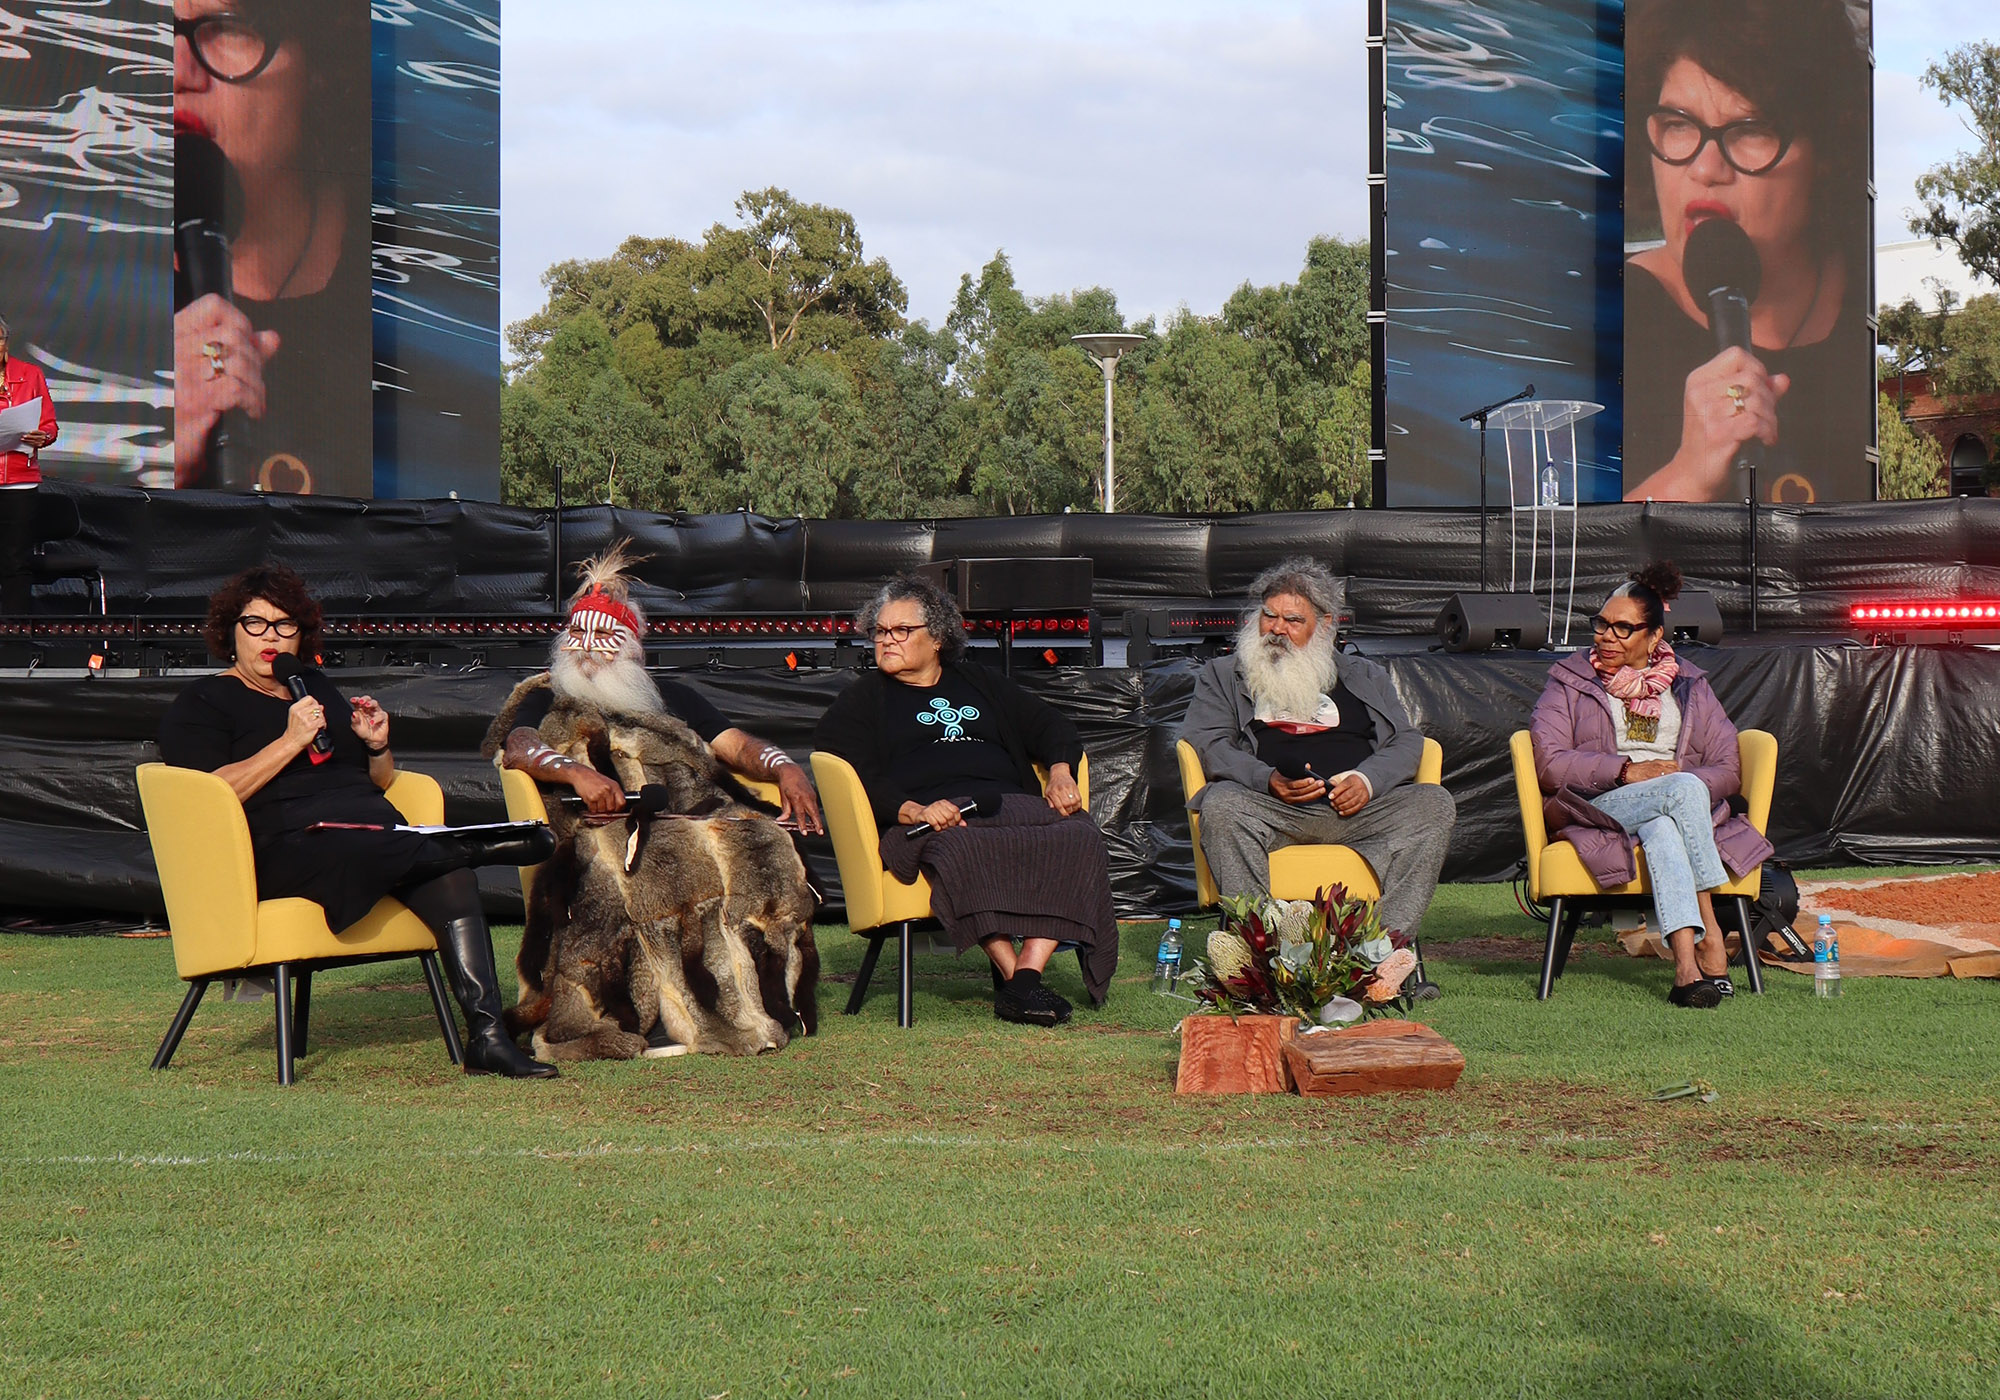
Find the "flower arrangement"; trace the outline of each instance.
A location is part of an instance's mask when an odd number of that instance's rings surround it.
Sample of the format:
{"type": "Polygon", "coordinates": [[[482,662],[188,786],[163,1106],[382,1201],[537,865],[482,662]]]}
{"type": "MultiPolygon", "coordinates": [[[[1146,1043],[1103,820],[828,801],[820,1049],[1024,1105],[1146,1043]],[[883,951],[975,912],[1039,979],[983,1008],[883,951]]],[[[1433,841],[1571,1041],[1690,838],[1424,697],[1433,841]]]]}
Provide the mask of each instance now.
{"type": "Polygon", "coordinates": [[[1207,960],[1194,959],[1189,969],[1193,994],[1207,1012],[1226,1014],[1292,1014],[1313,1025],[1343,1025],[1368,1015],[1401,1014],[1409,1007],[1401,987],[1418,965],[1410,940],[1398,931],[1383,931],[1374,903],[1350,898],[1343,886],[1320,889],[1311,900],[1279,901],[1243,895],[1222,901],[1222,920],[1206,941],[1207,960]]]}

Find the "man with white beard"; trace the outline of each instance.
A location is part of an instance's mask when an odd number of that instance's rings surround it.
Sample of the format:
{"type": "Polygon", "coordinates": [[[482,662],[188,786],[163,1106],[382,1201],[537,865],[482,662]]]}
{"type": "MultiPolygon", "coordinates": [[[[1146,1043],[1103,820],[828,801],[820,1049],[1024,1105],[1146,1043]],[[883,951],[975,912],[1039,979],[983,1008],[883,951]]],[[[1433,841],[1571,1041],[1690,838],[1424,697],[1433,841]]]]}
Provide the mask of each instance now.
{"type": "Polygon", "coordinates": [[[538,730],[558,698],[590,705],[608,715],[671,715],[693,730],[722,764],[740,777],[777,784],[781,798],[780,822],[794,822],[803,833],[818,834],[825,830],[816,793],[803,769],[781,749],[732,724],[705,696],[676,682],[656,682],[646,669],[643,642],[646,621],[623,584],[626,555],[619,548],[594,564],[571,605],[567,627],[556,639],[546,687],[527,694],[505,739],[502,765],[529,773],[539,781],[569,785],[592,813],[621,811],[625,804],[622,784],[590,764],[556,751],[545,742],[538,730]]]}
{"type": "Polygon", "coordinates": [[[1291,844],[1340,844],[1359,852],[1375,873],[1383,893],[1378,907],[1383,927],[1414,936],[1435,890],[1455,817],[1454,799],[1440,786],[1414,783],[1424,743],[1381,667],[1361,657],[1337,655],[1335,618],[1342,587],[1330,572],[1310,559],[1293,557],[1265,571],[1251,585],[1252,602],[1232,655],[1210,661],[1198,678],[1181,735],[1196,749],[1209,780],[1191,804],[1202,816],[1202,848],[1216,885],[1224,896],[1269,892],[1269,852],[1291,844]]]}

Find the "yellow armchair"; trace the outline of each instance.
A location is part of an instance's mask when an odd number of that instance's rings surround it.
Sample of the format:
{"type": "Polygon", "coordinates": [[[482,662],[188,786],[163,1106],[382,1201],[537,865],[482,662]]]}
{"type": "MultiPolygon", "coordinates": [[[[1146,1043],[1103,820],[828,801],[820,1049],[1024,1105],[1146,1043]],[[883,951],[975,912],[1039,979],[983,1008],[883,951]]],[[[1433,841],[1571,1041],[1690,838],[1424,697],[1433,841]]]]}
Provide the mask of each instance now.
{"type": "MultiPolygon", "coordinates": [[[[870,942],[844,1013],[851,1015],[860,1011],[884,941],[895,937],[899,943],[898,1025],[906,1029],[913,1025],[911,925],[931,917],[930,887],[922,875],[912,884],[901,882],[884,868],[879,855],[879,833],[868,796],[856,770],[847,760],[829,752],[815,751],[810,758],[843,889],[850,930],[870,942]]],[[[1074,776],[1086,811],[1089,803],[1088,755],[1083,757],[1074,776]]],[[[1046,786],[1047,772],[1037,764],[1036,775],[1046,786]]]]}
{"type": "MultiPolygon", "coordinates": [[[[1270,856],[1271,895],[1279,900],[1312,899],[1319,889],[1342,884],[1352,897],[1372,901],[1382,895],[1374,871],[1358,853],[1346,846],[1301,844],[1278,848],[1270,856]]],[[[1199,906],[1205,908],[1218,904],[1219,894],[1201,846],[1199,813],[1188,807],[1199,906]]],[[[1197,752],[1189,741],[1177,740],[1176,749],[1185,799],[1189,804],[1208,783],[1197,752]]],[[[1415,782],[1440,785],[1444,752],[1437,740],[1425,738],[1415,782]]]]}
{"type": "MultiPolygon", "coordinates": [[[[1623,905],[1651,901],[1643,846],[1635,851],[1635,879],[1609,889],[1596,885],[1571,842],[1549,840],[1544,817],[1544,797],[1539,784],[1531,734],[1522,729],[1511,736],[1510,751],[1525,841],[1528,888],[1532,902],[1551,908],[1537,997],[1546,1000],[1564,969],[1584,907],[1595,901],[1623,905]]],[[[1748,807],[1747,819],[1760,834],[1766,832],[1775,785],[1779,747],[1774,736],[1764,730],[1739,730],[1741,790],[1748,807]]],[[[1761,972],[1750,930],[1750,902],[1760,895],[1762,865],[1712,892],[1715,898],[1732,898],[1738,910],[1747,979],[1754,994],[1763,992],[1761,972]]]]}
{"type": "MultiPolygon", "coordinates": [[[[151,1066],[166,1070],[209,984],[218,978],[270,973],[276,982],[275,1010],[279,1081],[293,1084],[296,1058],[306,1053],[312,973],[315,969],[404,957],[418,957],[452,1063],[462,1064],[462,1050],[436,958],[436,942],[429,928],[397,900],[385,896],[357,923],[336,933],[328,927],[320,905],[302,898],[259,900],[250,835],[240,802],[226,782],[210,773],[150,762],[136,770],[141,802],[168,912],[177,974],[190,985],[151,1066]]],[[[444,821],[443,795],[434,778],[401,770],[385,795],[411,824],[434,825],[444,821]]]]}

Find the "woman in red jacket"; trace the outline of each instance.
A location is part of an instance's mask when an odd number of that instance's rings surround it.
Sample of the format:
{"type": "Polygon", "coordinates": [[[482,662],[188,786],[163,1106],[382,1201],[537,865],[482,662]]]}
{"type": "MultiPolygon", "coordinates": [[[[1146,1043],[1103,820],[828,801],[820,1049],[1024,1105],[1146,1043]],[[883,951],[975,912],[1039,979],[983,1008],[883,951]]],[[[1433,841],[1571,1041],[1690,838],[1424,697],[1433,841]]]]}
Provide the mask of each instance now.
{"type": "Polygon", "coordinates": [[[41,482],[37,451],[56,440],[57,423],[43,373],[34,366],[9,356],[8,326],[0,317],[0,410],[21,406],[40,398],[41,412],[38,428],[20,439],[25,451],[0,452],[0,614],[18,615],[29,611],[31,593],[28,560],[33,545],[36,513],[35,487],[41,482]]]}

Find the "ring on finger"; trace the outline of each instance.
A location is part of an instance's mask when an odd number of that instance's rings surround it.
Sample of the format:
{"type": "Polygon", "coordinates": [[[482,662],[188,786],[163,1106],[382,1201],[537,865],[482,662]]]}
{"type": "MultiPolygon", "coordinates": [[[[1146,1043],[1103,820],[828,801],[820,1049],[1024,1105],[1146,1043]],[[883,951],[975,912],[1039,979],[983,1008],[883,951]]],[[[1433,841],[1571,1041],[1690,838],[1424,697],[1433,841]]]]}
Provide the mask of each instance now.
{"type": "Polygon", "coordinates": [[[225,370],[226,351],[224,345],[216,340],[207,340],[199,347],[201,352],[208,360],[211,372],[211,380],[223,377],[225,370]]]}
{"type": "Polygon", "coordinates": [[[1737,384],[1731,384],[1726,388],[1725,393],[1733,405],[1732,416],[1743,414],[1746,410],[1746,391],[1743,385],[1737,384]]]}

